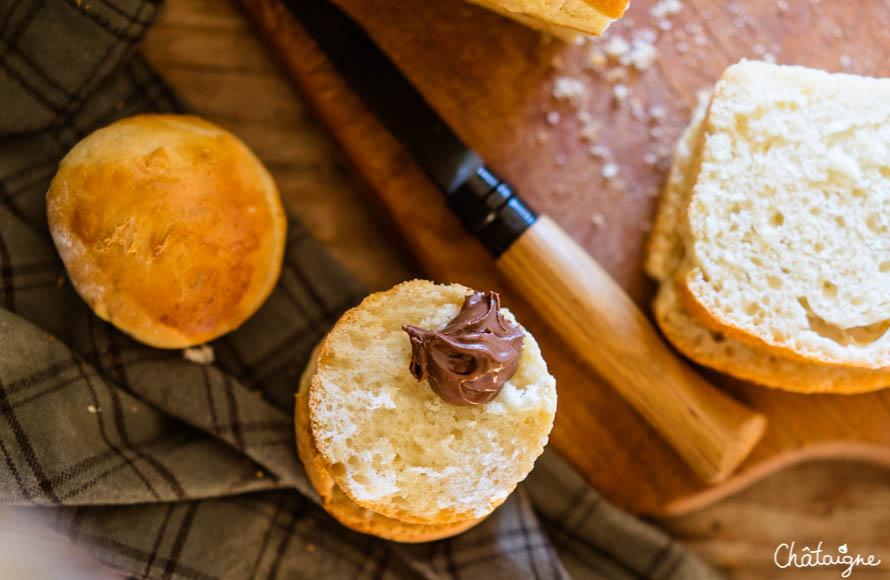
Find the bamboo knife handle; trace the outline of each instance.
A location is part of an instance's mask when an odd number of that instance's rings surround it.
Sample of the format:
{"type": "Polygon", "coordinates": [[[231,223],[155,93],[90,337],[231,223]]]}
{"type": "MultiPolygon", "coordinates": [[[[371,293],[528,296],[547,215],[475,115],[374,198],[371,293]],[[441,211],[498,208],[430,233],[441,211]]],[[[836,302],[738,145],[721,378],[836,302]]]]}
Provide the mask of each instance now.
{"type": "Polygon", "coordinates": [[[749,453],[762,436],[766,427],[766,417],[741,404],[711,385],[670,350],[644,314],[600,265],[550,218],[541,215],[497,260],[496,264],[517,290],[545,316],[568,344],[627,400],[673,447],[705,482],[716,483],[730,475],[749,453]]]}

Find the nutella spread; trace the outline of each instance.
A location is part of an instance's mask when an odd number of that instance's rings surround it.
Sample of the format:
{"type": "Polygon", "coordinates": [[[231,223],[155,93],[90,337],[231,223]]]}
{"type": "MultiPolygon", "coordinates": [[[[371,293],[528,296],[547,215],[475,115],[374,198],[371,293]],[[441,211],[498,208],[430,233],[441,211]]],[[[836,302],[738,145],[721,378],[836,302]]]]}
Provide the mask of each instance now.
{"type": "Polygon", "coordinates": [[[483,404],[493,400],[518,369],[524,332],[518,325],[507,322],[500,313],[500,299],[496,292],[476,292],[466,298],[459,314],[439,332],[430,331],[408,325],[401,326],[409,335],[412,349],[410,371],[419,382],[426,378],[434,391],[443,399],[451,404],[467,406],[483,404]]]}

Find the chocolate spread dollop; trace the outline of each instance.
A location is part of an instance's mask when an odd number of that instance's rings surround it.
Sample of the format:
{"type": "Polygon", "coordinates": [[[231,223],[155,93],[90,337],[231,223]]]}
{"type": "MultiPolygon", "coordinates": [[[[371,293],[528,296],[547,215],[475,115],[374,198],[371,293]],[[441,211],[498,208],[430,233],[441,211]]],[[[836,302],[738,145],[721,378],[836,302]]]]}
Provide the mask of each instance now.
{"type": "Polygon", "coordinates": [[[496,292],[476,292],[466,298],[458,315],[440,331],[435,332],[408,325],[401,326],[410,338],[412,354],[409,370],[418,381],[427,379],[432,389],[444,400],[455,405],[469,406],[483,404],[493,400],[518,369],[524,332],[518,325],[507,322],[500,313],[500,298],[496,292]]]}

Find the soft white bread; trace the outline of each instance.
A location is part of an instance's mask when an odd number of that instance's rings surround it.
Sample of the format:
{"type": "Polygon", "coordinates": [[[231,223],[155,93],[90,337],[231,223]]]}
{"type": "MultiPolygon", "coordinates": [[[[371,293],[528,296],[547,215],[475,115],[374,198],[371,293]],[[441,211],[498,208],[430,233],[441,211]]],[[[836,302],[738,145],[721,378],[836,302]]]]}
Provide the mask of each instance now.
{"type": "Polygon", "coordinates": [[[671,165],[656,215],[646,258],[646,272],[661,283],[653,305],[655,319],[667,339],[681,352],[696,362],[736,377],[763,385],[804,393],[826,393],[849,394],[871,391],[890,385],[890,371],[831,367],[779,357],[762,348],[742,343],[697,322],[685,310],[677,298],[673,277],[684,256],[683,240],[678,232],[691,191],[691,178],[700,144],[708,100],[701,99],[688,126],[676,144],[671,165]]]}
{"type": "Polygon", "coordinates": [[[686,252],[683,265],[677,275],[683,307],[699,321],[749,344],[764,346],[780,355],[823,364],[865,368],[890,367],[890,171],[890,81],[743,60],[726,71],[716,86],[707,116],[696,178],[683,226],[686,252]]]}
{"type": "Polygon", "coordinates": [[[411,543],[433,541],[460,533],[477,524],[482,519],[448,524],[433,524],[429,525],[404,522],[381,515],[358,505],[342,492],[331,476],[324,461],[316,449],[311,430],[308,397],[311,378],[315,371],[318,347],[310,357],[311,361],[301,378],[299,391],[296,398],[295,418],[298,453],[311,483],[320,497],[323,508],[342,524],[361,533],[370,534],[393,541],[411,543]]]}
{"type": "MultiPolygon", "coordinates": [[[[456,316],[470,290],[462,285],[439,285],[418,279],[370,296],[342,317],[322,343],[309,395],[312,434],[319,453],[338,487],[359,506],[404,522],[435,524],[462,522],[486,516],[509,495],[519,481],[526,477],[547,441],[556,409],[555,379],[549,374],[535,339],[525,331],[519,369],[493,401],[473,408],[446,403],[425,382],[419,382],[410,374],[411,346],[402,323],[438,331],[456,316]]],[[[507,321],[516,322],[509,310],[500,309],[507,321]]]]}
{"type": "Polygon", "coordinates": [[[700,93],[697,106],[692,113],[690,121],[675,144],[670,166],[663,188],[649,238],[644,263],[644,269],[649,276],[661,283],[673,278],[683,260],[684,254],[684,241],[681,235],[680,225],[684,217],[695,175],[694,171],[701,145],[704,122],[710,100],[710,93],[700,93]]]}
{"type": "Polygon", "coordinates": [[[142,342],[160,348],[180,348],[207,342],[237,327],[257,310],[273,289],[280,272],[285,244],[286,220],[276,186],[266,169],[241,141],[223,129],[196,117],[172,115],[137,115],[98,130],[79,142],[62,160],[47,194],[47,214],[51,234],[74,286],[96,314],[142,342]]]}
{"type": "Polygon", "coordinates": [[[468,0],[471,2],[495,11],[527,26],[547,32],[569,41],[580,33],[601,35],[613,21],[621,17],[629,4],[629,0],[468,0]]]}

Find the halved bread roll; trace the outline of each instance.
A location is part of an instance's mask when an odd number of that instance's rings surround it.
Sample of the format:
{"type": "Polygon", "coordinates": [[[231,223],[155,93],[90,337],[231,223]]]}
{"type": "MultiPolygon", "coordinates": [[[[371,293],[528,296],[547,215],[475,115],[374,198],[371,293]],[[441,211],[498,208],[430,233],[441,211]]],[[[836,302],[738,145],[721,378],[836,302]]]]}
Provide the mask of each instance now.
{"type": "MultiPolygon", "coordinates": [[[[439,285],[418,279],[369,296],[358,306],[344,314],[319,347],[307,397],[311,432],[300,437],[313,440],[315,453],[300,452],[307,469],[327,473],[327,482],[316,476],[313,481],[323,498],[332,484],[356,506],[401,523],[440,527],[424,529],[417,533],[441,533],[447,535],[491,513],[529,473],[548,440],[556,408],[555,379],[549,374],[535,339],[524,329],[518,369],[492,401],[476,406],[459,406],[445,401],[424,381],[420,382],[410,373],[411,341],[401,326],[405,324],[438,331],[454,318],[471,290],[461,285],[439,285]]],[[[501,313],[508,322],[516,323],[511,313],[502,307],[501,313]]],[[[307,428],[298,413],[298,433],[307,428]]]]}

